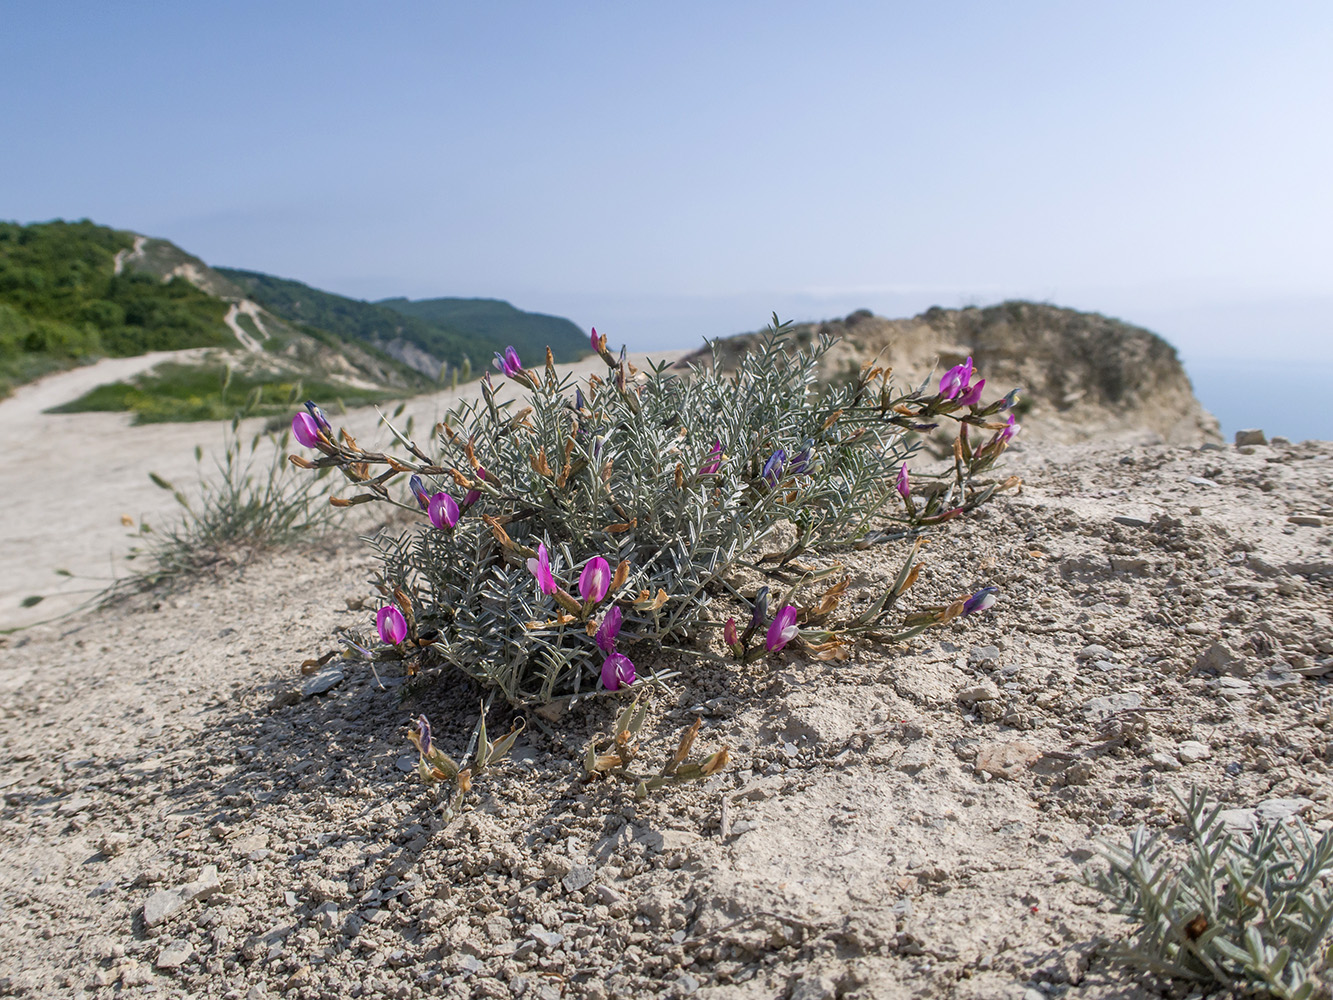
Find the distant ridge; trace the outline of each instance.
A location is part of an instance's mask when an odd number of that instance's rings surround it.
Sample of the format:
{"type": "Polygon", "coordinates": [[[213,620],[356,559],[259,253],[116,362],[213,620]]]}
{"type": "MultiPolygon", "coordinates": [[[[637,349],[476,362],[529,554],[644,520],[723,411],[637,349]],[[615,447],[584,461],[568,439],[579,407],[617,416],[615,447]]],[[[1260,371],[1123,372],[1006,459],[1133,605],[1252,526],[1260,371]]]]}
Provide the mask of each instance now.
{"type": "Polygon", "coordinates": [[[522,357],[533,362],[549,345],[557,362],[575,361],[589,352],[587,334],[571,321],[564,318],[519,310],[507,301],[482,298],[454,298],[443,297],[415,301],[402,298],[381,299],[376,305],[388,308],[403,316],[427,322],[444,329],[456,330],[478,340],[488,341],[496,351],[512,344],[522,357]]]}

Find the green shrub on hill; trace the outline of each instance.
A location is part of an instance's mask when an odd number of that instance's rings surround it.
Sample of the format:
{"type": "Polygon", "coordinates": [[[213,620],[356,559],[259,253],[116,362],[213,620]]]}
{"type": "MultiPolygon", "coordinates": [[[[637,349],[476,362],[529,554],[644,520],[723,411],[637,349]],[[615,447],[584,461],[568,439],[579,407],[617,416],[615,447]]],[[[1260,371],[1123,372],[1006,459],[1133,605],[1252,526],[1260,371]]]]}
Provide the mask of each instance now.
{"type": "Polygon", "coordinates": [[[60,221],[28,225],[0,222],[0,380],[21,381],[99,354],[130,356],[154,350],[226,345],[235,342],[223,320],[227,305],[178,277],[164,283],[149,275],[116,272],[116,254],[133,248],[133,235],[83,221],[73,223],[60,221]]]}
{"type": "Polygon", "coordinates": [[[407,317],[425,321],[437,327],[455,330],[487,345],[487,351],[503,351],[506,346],[514,346],[521,356],[541,356],[549,344],[556,362],[575,361],[589,352],[587,334],[566,318],[522,311],[505,301],[492,299],[439,298],[413,301],[405,298],[392,298],[376,303],[407,317]]]}

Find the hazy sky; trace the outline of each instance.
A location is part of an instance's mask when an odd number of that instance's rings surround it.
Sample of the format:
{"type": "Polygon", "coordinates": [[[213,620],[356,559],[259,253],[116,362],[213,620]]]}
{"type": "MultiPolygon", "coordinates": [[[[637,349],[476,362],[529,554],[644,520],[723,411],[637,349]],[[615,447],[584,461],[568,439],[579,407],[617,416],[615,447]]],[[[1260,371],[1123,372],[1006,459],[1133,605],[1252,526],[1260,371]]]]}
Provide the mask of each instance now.
{"type": "Polygon", "coordinates": [[[1333,4],[1117,3],[386,3],[0,3],[0,219],[84,218],[171,239],[211,263],[258,269],[358,297],[494,296],[593,325],[638,347],[672,346],[762,325],[772,310],[797,319],[832,317],[865,305],[887,315],[1023,296],[1100,311],[1156,328],[1191,357],[1333,357],[1333,4]]]}

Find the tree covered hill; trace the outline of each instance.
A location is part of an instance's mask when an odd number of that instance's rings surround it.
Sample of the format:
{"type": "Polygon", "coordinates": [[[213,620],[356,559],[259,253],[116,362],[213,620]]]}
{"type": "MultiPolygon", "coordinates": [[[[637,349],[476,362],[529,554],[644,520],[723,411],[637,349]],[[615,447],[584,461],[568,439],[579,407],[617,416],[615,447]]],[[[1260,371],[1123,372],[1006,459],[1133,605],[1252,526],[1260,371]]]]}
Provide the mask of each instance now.
{"type": "Polygon", "coordinates": [[[549,345],[557,362],[574,361],[589,352],[588,335],[570,320],[560,317],[522,311],[503,300],[472,298],[438,298],[414,301],[403,298],[391,298],[375,303],[406,317],[428,322],[440,328],[460,331],[477,340],[484,340],[494,345],[493,350],[501,350],[512,344],[524,359],[536,359],[549,345]]]}
{"type": "Polygon", "coordinates": [[[30,224],[0,223],[0,395],[6,395],[11,385],[99,356],[130,356],[153,350],[236,346],[236,339],[224,321],[229,305],[178,276],[165,280],[121,266],[135,245],[135,235],[83,221],[30,224]]]}

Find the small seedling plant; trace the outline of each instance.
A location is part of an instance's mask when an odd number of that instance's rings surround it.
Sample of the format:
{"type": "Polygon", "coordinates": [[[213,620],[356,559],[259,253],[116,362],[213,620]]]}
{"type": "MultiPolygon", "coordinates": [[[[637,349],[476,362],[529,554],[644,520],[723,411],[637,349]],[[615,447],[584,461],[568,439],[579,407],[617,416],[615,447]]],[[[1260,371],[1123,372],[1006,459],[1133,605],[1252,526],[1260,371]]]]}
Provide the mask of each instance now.
{"type": "Polygon", "coordinates": [[[1281,1000],[1303,1000],[1328,995],[1327,983],[1321,988],[1317,975],[1330,964],[1328,936],[1333,926],[1333,830],[1314,838],[1301,821],[1263,823],[1247,833],[1229,831],[1219,805],[1210,806],[1201,792],[1192,788],[1187,799],[1175,793],[1184,813],[1189,848],[1183,860],[1176,858],[1167,841],[1140,828],[1126,845],[1103,843],[1102,849],[1110,868],[1089,871],[1084,878],[1133,924],[1133,940],[1116,946],[1111,953],[1120,961],[1165,978],[1215,984],[1281,1000]]]}
{"type": "Polygon", "coordinates": [[[489,373],[480,381],[481,399],[463,402],[446,416],[425,448],[385,420],[396,441],[394,453],[366,451],[311,403],[293,421],[294,436],[317,455],[293,455],[292,463],[311,470],[338,469],[351,485],[334,506],[386,503],[419,512],[425,529],[373,537],[382,559],[379,589],[388,599],[376,616],[377,646],[349,639],[366,658],[406,660],[410,673],[425,665],[450,664],[518,706],[540,706],[560,697],[632,688],[644,678],[643,664],[665,646],[718,659],[691,644],[704,629],[720,629],[728,657],[748,662],[796,644],[818,659],[844,659],[848,644],[861,637],[902,638],[992,605],[994,587],[901,617],[895,606],[919,574],[922,536],[936,526],[967,515],[1019,480],[998,481],[986,475],[1018,429],[1010,410],[1017,391],[985,405],[971,360],[914,389],[898,390],[883,366],[868,364],[848,383],[821,387],[816,374],[830,337],[796,351],[776,317],[760,346],[727,372],[714,360],[682,371],[660,362],[639,369],[594,331],[590,343],[607,367],[585,379],[558,374],[548,350],[544,370],[527,369],[512,348],[496,358],[496,369],[520,394],[505,399],[489,373]],[[892,542],[909,543],[904,563],[890,588],[857,615],[837,615],[848,580],[836,564],[819,568],[801,560],[892,542]],[[923,435],[947,423],[955,427],[953,470],[928,482],[906,465],[923,435]],[[710,602],[726,593],[751,605],[748,622],[710,618],[710,602]],[[741,566],[757,568],[775,581],[752,595],[738,594],[730,580],[741,566]]]}

